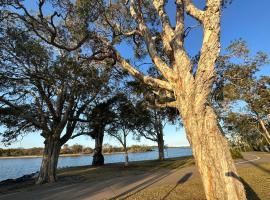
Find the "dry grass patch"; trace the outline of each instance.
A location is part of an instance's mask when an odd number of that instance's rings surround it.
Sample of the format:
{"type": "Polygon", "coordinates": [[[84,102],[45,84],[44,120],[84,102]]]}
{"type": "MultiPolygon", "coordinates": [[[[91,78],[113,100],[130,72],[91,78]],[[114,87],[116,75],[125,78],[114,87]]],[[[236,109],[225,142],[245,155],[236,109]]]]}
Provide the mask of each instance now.
{"type": "MultiPolygon", "coordinates": [[[[137,200],[172,200],[206,200],[200,176],[197,174],[193,176],[187,181],[181,184],[173,185],[164,185],[157,187],[145,189],[141,191],[128,194],[122,197],[116,199],[137,200]]],[[[251,167],[243,167],[239,166],[238,171],[244,182],[248,197],[248,200],[270,200],[269,192],[270,180],[270,164],[261,164],[259,165],[257,164],[251,167]]]]}

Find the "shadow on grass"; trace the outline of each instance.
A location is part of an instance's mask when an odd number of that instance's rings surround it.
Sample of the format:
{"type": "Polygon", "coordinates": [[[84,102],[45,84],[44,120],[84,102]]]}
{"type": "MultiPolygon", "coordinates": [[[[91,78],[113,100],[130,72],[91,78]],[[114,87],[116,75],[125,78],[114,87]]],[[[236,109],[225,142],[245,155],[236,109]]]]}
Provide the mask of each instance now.
{"type": "Polygon", "coordinates": [[[182,177],[181,177],[173,188],[161,199],[164,200],[170,195],[170,193],[174,190],[175,190],[176,187],[181,184],[185,183],[192,175],[192,173],[190,172],[188,173],[187,173],[182,177]]]}
{"type": "Polygon", "coordinates": [[[249,185],[244,179],[238,176],[233,172],[228,172],[224,175],[232,177],[236,179],[241,182],[242,182],[242,183],[244,186],[246,192],[247,200],[261,200],[258,196],[257,194],[249,185]]]}
{"type": "Polygon", "coordinates": [[[113,197],[111,200],[118,199],[125,199],[134,195],[141,191],[157,182],[170,175],[173,172],[165,172],[167,173],[158,174],[151,178],[138,185],[137,185],[126,191],[118,195],[113,197]]]}
{"type": "MultiPolygon", "coordinates": [[[[261,170],[269,174],[270,174],[270,170],[265,168],[260,165],[255,163],[255,162],[250,161],[250,162],[248,162],[248,163],[261,170]]],[[[245,159],[242,160],[248,161],[249,161],[249,160],[245,159]]]]}
{"type": "MultiPolygon", "coordinates": [[[[110,199],[125,199],[134,195],[152,185],[157,182],[158,182],[173,173],[172,171],[167,171],[164,173],[159,173],[153,177],[145,181],[118,195],[110,199]]],[[[191,165],[191,160],[185,160],[186,158],[175,163],[176,160],[172,160],[172,159],[165,161],[160,162],[159,166],[159,169],[163,168],[164,169],[170,170],[178,168],[182,168],[188,164],[190,163],[191,165]]],[[[183,183],[188,180],[192,173],[186,175],[180,179],[175,187],[179,184],[183,183]]],[[[174,189],[173,187],[172,191],[174,189]]]]}

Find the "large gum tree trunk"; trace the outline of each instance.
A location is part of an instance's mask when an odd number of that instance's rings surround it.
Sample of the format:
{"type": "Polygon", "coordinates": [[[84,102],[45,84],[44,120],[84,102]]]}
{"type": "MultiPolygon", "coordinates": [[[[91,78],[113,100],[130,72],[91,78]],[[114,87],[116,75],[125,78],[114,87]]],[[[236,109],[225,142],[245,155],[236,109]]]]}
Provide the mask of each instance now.
{"type": "Polygon", "coordinates": [[[42,162],[38,178],[36,182],[36,184],[51,183],[56,181],[56,175],[57,165],[61,147],[60,142],[60,141],[53,138],[54,137],[50,137],[45,140],[45,146],[43,154],[42,162]]]}
{"type": "Polygon", "coordinates": [[[201,112],[192,112],[193,105],[187,115],[183,116],[184,125],[188,138],[193,150],[193,154],[199,171],[201,175],[205,191],[206,196],[208,200],[242,200],[246,199],[245,195],[245,191],[238,175],[232,158],[229,150],[229,146],[227,141],[223,135],[217,120],[216,115],[211,107],[207,106],[199,111],[201,112]]]}
{"type": "Polygon", "coordinates": [[[99,166],[104,165],[104,157],[102,153],[103,139],[104,135],[103,131],[99,131],[96,136],[95,141],[95,146],[93,158],[92,165],[95,166],[99,166]]]}

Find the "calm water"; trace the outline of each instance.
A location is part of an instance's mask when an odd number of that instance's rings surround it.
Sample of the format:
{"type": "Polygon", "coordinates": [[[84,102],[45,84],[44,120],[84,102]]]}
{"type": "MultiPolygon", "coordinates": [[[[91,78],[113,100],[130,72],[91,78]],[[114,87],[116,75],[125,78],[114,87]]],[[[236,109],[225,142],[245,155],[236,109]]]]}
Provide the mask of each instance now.
{"type": "MultiPolygon", "coordinates": [[[[38,171],[41,163],[41,158],[13,158],[11,159],[0,159],[0,181],[5,179],[16,178],[23,176],[23,175],[32,173],[38,171]]],[[[59,157],[58,168],[74,166],[80,166],[87,165],[91,164],[92,160],[92,156],[86,155],[71,157],[59,157]]],[[[158,158],[158,152],[156,148],[154,151],[141,153],[129,153],[129,159],[130,161],[153,160],[158,158]]],[[[187,156],[192,155],[192,152],[190,148],[168,148],[165,152],[165,157],[169,158],[187,156]]],[[[105,163],[109,163],[124,162],[124,154],[120,153],[114,154],[104,155],[105,163]]]]}

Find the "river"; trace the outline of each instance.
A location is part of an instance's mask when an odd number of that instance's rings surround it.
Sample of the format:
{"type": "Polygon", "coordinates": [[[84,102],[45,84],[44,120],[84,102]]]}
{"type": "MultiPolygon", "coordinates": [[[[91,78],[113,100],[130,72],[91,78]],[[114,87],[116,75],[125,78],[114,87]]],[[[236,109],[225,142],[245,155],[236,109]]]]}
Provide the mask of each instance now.
{"type": "MultiPolygon", "coordinates": [[[[14,158],[0,159],[0,181],[8,179],[18,178],[26,174],[34,173],[34,172],[38,171],[41,163],[41,157],[35,158],[14,158]]],[[[90,165],[92,161],[92,156],[88,155],[79,155],[81,156],[59,157],[58,168],[62,168],[66,167],[90,165]]],[[[129,153],[129,161],[154,160],[158,158],[158,153],[157,149],[153,149],[155,150],[150,152],[134,153],[129,153]]],[[[180,157],[192,155],[192,150],[189,148],[169,148],[165,150],[165,157],[167,158],[180,157]]],[[[105,163],[111,163],[124,162],[124,154],[120,153],[113,154],[108,154],[104,155],[105,163]]]]}

